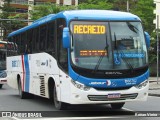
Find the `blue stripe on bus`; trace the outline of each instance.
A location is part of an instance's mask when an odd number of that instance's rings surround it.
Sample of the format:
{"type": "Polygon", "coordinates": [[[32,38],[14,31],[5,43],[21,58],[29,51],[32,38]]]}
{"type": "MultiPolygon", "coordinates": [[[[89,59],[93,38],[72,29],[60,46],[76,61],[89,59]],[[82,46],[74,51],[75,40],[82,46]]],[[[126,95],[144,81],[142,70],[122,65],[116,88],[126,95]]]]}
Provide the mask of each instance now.
{"type": "Polygon", "coordinates": [[[112,88],[125,87],[129,87],[133,86],[138,85],[142,82],[148,79],[149,77],[149,70],[148,70],[143,74],[136,77],[128,78],[107,79],[100,79],[88,78],[80,75],[75,72],[74,71],[71,67],[70,65],[69,68],[69,75],[70,75],[72,79],[84,84],[84,85],[92,87],[105,88],[112,88]]]}
{"type": "Polygon", "coordinates": [[[28,55],[24,55],[24,59],[25,69],[25,92],[29,92],[30,76],[30,71],[29,66],[28,55]]]}

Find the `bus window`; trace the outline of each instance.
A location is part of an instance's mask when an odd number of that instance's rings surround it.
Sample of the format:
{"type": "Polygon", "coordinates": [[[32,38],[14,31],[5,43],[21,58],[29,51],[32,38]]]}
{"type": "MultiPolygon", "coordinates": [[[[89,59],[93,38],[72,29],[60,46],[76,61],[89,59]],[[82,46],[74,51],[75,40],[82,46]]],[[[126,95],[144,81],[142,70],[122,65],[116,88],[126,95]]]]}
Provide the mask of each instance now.
{"type": "MultiPolygon", "coordinates": [[[[20,43],[16,45],[18,45],[18,48],[20,48],[20,54],[22,54],[26,52],[26,48],[27,36],[27,32],[24,33],[23,32],[21,36],[20,43]]],[[[17,41],[16,40],[16,42],[17,42],[17,41]]]]}
{"type": "Polygon", "coordinates": [[[32,41],[33,37],[32,39],[33,34],[33,30],[29,31],[27,33],[27,43],[26,48],[27,46],[26,51],[26,53],[29,53],[27,54],[32,53],[32,45],[33,39],[32,41]]]}
{"type": "Polygon", "coordinates": [[[53,22],[48,23],[48,33],[47,44],[46,42],[47,46],[47,51],[50,53],[48,54],[54,55],[55,51],[55,44],[56,46],[55,40],[55,36],[56,38],[55,33],[55,21],[51,21],[53,22]]]}
{"type": "Polygon", "coordinates": [[[40,42],[39,40],[40,44],[39,42],[40,47],[40,51],[43,51],[47,48],[45,46],[47,45],[45,44],[47,39],[47,25],[43,25],[41,26],[40,27],[40,42]]]}
{"type": "Polygon", "coordinates": [[[39,27],[35,28],[33,30],[33,46],[32,44],[33,48],[33,50],[32,48],[33,52],[33,53],[37,53],[39,50],[39,27]]]}

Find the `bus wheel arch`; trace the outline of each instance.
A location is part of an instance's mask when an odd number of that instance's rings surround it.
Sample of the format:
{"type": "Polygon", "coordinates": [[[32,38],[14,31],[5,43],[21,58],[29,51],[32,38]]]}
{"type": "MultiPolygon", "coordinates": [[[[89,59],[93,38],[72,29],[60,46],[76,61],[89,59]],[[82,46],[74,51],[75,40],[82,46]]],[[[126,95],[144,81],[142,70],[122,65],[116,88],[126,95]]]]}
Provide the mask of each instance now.
{"type": "Polygon", "coordinates": [[[18,73],[17,77],[17,81],[18,87],[19,95],[21,99],[29,99],[34,97],[34,95],[23,91],[22,88],[22,84],[20,75],[18,73]]]}
{"type": "MultiPolygon", "coordinates": [[[[19,74],[17,76],[17,85],[20,85],[19,84],[19,80],[22,80],[19,78],[21,78],[19,74]]],[[[19,87],[20,86],[18,86],[18,87],[19,87]]]]}
{"type": "Polygon", "coordinates": [[[25,98],[25,94],[22,89],[22,87],[21,78],[19,74],[17,76],[17,82],[19,94],[20,98],[23,99],[25,98]]]}
{"type": "Polygon", "coordinates": [[[63,110],[67,108],[67,103],[64,103],[60,101],[58,101],[57,97],[56,86],[55,82],[53,78],[49,78],[48,83],[49,96],[50,100],[54,103],[56,109],[61,110],[63,110]]]}
{"type": "Polygon", "coordinates": [[[51,76],[48,80],[48,91],[49,99],[52,100],[53,100],[53,87],[55,86],[55,82],[53,78],[51,76]]]}

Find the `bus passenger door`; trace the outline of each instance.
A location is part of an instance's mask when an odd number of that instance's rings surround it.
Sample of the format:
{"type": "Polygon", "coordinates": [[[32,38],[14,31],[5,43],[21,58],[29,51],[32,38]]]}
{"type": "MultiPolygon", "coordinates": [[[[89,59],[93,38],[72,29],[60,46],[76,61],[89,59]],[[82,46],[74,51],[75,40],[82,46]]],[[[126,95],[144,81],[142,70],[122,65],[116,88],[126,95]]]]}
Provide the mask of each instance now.
{"type": "MultiPolygon", "coordinates": [[[[66,92],[66,90],[63,90],[66,77],[66,75],[68,72],[68,58],[67,49],[63,48],[62,39],[63,28],[66,27],[66,23],[65,19],[59,19],[56,21],[57,25],[57,52],[56,52],[57,54],[58,66],[60,70],[59,75],[60,85],[59,89],[60,93],[59,92],[59,97],[62,96],[62,91],[63,93],[64,95],[64,92],[66,92]]],[[[64,98],[66,96],[65,94],[64,98]]],[[[61,98],[60,98],[61,100],[63,99],[61,98]]]]}

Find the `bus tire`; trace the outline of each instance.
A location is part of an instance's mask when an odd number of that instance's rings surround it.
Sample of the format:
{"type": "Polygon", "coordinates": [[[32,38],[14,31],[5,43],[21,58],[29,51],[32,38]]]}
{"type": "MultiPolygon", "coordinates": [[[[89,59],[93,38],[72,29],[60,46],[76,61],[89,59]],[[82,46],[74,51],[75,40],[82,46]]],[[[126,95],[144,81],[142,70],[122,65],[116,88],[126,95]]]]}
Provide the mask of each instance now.
{"type": "Polygon", "coordinates": [[[26,97],[25,91],[24,93],[22,90],[21,80],[19,79],[18,83],[18,87],[19,95],[21,99],[25,99],[26,97]]]}
{"type": "Polygon", "coordinates": [[[120,109],[124,106],[125,102],[121,103],[112,103],[110,104],[112,109],[120,109]]]}
{"type": "Polygon", "coordinates": [[[67,108],[67,104],[57,100],[57,96],[56,87],[54,84],[53,95],[53,97],[55,108],[59,110],[65,110],[67,108]]]}
{"type": "Polygon", "coordinates": [[[0,84],[0,90],[2,88],[3,84],[0,84]]]}

